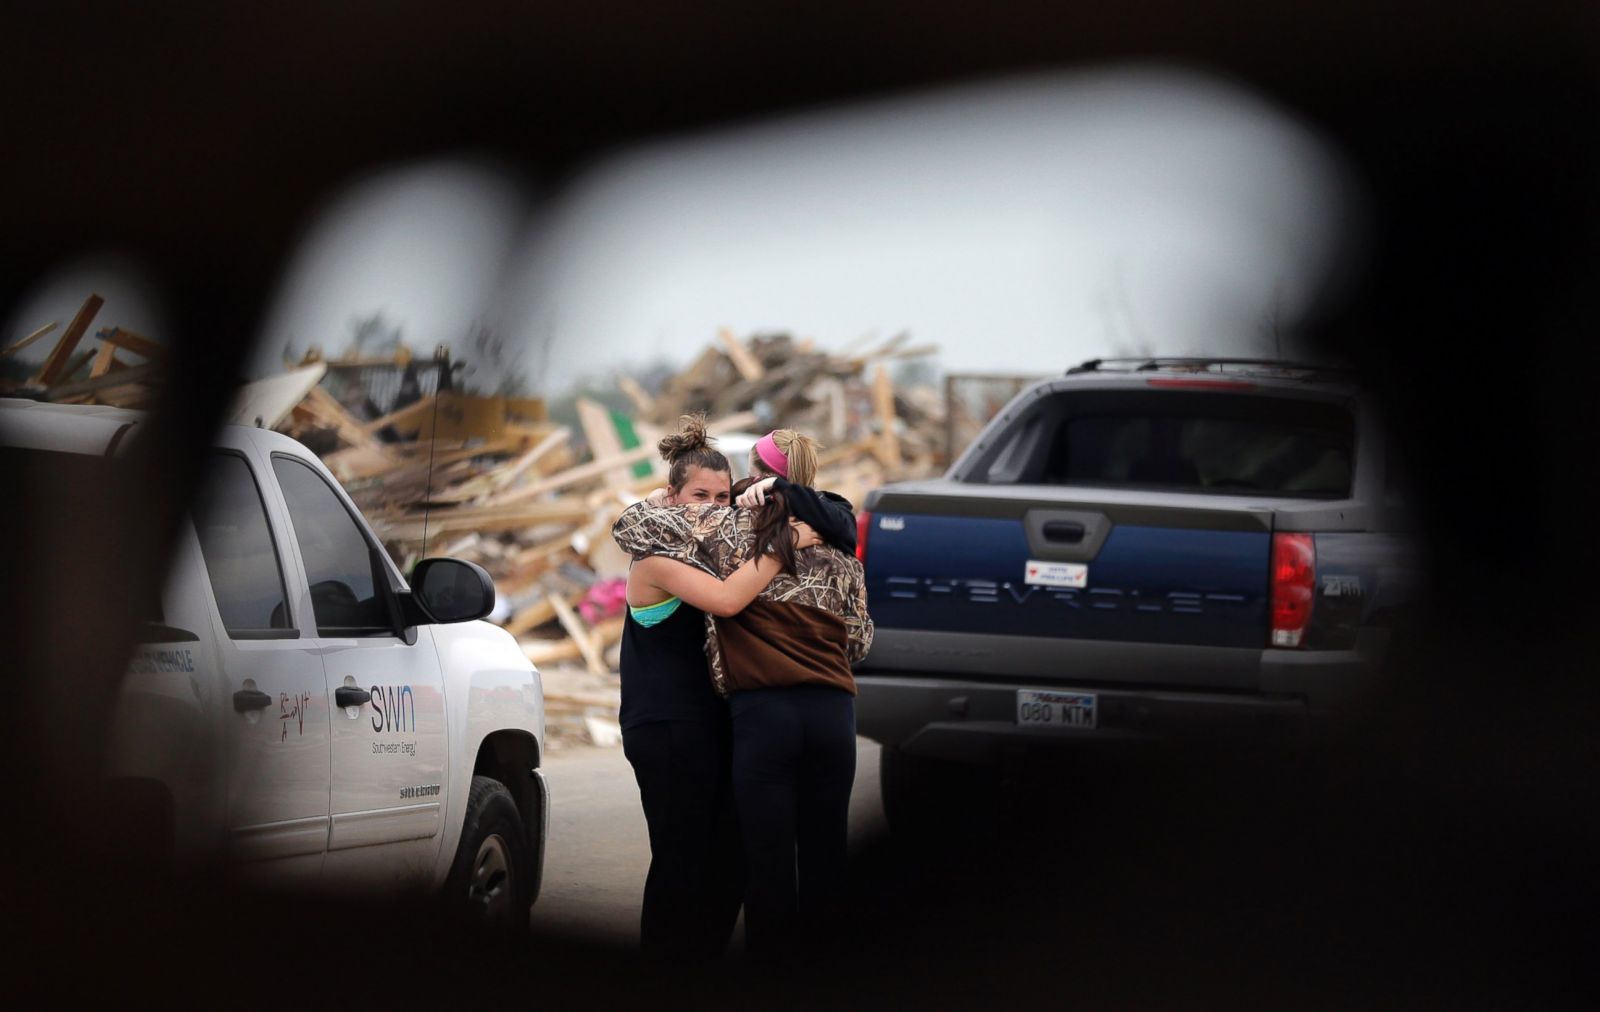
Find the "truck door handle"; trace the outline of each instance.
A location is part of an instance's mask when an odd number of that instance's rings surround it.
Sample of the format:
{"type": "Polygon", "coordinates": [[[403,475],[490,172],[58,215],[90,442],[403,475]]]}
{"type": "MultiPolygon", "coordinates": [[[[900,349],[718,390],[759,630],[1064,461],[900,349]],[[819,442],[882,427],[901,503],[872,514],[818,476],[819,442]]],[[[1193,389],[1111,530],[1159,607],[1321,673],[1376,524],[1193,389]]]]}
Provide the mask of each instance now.
{"type": "Polygon", "coordinates": [[[355,707],[369,702],[371,698],[371,693],[363,689],[351,687],[338,687],[334,694],[336,704],[340,707],[355,707]]]}
{"type": "Polygon", "coordinates": [[[1042,526],[1042,531],[1046,540],[1072,544],[1081,543],[1085,533],[1085,526],[1081,523],[1070,521],[1048,521],[1042,526]]]}
{"type": "Polygon", "coordinates": [[[240,689],[233,694],[233,704],[236,712],[243,713],[268,707],[272,701],[272,695],[255,689],[240,689]]]}

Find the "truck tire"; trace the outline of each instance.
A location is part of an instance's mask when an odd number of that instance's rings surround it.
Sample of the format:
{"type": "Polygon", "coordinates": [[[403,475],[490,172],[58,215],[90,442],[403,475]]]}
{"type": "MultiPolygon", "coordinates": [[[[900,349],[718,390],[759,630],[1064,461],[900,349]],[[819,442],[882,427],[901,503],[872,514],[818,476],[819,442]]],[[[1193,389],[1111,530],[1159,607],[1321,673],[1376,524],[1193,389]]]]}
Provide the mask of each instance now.
{"type": "Polygon", "coordinates": [[[460,843],[445,888],[445,902],[473,925],[519,934],[527,929],[531,903],[532,857],[523,823],[511,794],[501,782],[485,776],[473,776],[460,843]]]}

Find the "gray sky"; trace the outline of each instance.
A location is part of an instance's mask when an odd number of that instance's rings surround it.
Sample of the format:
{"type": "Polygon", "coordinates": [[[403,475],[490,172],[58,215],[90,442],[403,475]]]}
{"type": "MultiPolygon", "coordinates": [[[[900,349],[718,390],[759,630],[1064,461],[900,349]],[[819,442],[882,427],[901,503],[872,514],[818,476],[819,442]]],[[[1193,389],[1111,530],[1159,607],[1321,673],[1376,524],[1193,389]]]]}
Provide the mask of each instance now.
{"type": "MultiPolygon", "coordinates": [[[[537,203],[493,162],[464,158],[382,169],[348,187],[312,216],[262,329],[252,373],[276,372],[285,343],[337,352],[348,340],[351,318],[381,310],[424,354],[442,340],[459,343],[473,320],[486,320],[524,348],[534,390],[554,394],[575,377],[660,358],[685,363],[725,324],[739,333],[784,328],[834,347],[872,330],[886,337],[902,329],[941,346],[940,366],[955,371],[1046,372],[1117,350],[1270,354],[1265,323],[1275,309],[1290,324],[1325,270],[1334,229],[1343,223],[1345,191],[1334,162],[1302,126],[1256,96],[1216,79],[1183,71],[1126,67],[998,80],[842,106],[645,144],[599,159],[566,190],[537,203]]],[[[102,320],[160,336],[160,315],[140,296],[136,273],[104,260],[66,268],[8,322],[13,335],[73,312],[91,285],[109,298],[102,320]]]]}
{"type": "Polygon", "coordinates": [[[558,205],[538,235],[502,314],[514,330],[554,334],[549,380],[556,384],[596,366],[663,354],[686,359],[724,323],[738,331],[789,328],[832,345],[874,328],[887,336],[903,328],[942,347],[941,365],[950,370],[1047,371],[1135,344],[1160,352],[1266,353],[1263,323],[1277,299],[1291,318],[1324,270],[1341,189],[1332,162],[1301,127],[1257,98],[1211,79],[1168,71],[1128,69],[1001,81],[835,109],[642,147],[598,164],[558,205]]]}

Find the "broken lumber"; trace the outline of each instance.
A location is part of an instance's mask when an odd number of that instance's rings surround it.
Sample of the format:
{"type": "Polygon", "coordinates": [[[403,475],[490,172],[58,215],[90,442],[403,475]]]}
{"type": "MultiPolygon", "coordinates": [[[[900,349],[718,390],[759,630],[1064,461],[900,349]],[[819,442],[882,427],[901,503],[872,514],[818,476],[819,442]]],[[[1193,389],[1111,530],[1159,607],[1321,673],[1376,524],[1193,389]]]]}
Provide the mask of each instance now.
{"type": "Polygon", "coordinates": [[[253,381],[242,386],[236,394],[228,418],[232,423],[274,428],[299,405],[326,373],[326,366],[320,362],[311,365],[294,369],[282,374],[253,381]]]}
{"type": "Polygon", "coordinates": [[[96,378],[109,372],[115,359],[115,355],[117,350],[116,346],[106,343],[100,347],[91,367],[89,377],[96,378]]]}
{"type": "Polygon", "coordinates": [[[548,599],[554,608],[557,618],[572,640],[576,643],[588,669],[594,674],[603,675],[610,673],[589,633],[572,607],[560,593],[547,585],[548,599]]]}
{"type": "Polygon", "coordinates": [[[13,344],[0,351],[0,356],[12,354],[29,346],[53,331],[60,324],[56,322],[51,322],[39,328],[13,344]]]}
{"type": "Polygon", "coordinates": [[[311,388],[300,406],[319,420],[334,427],[343,441],[352,446],[375,445],[376,441],[336,398],[319,385],[311,388]]]}
{"type": "Polygon", "coordinates": [[[39,386],[52,387],[66,378],[65,367],[104,301],[98,294],[91,294],[87,298],[50,354],[34,380],[39,386]]]}
{"type": "Polygon", "coordinates": [[[718,337],[726,349],[730,359],[742,378],[748,382],[756,382],[762,379],[765,371],[761,364],[732,332],[729,328],[724,327],[718,330],[718,337]]]}
{"type": "MultiPolygon", "coordinates": [[[[658,452],[655,446],[641,446],[604,460],[595,460],[548,477],[528,486],[489,497],[488,504],[500,506],[523,502],[548,492],[566,488],[602,475],[614,468],[647,459],[658,452]]],[[[756,422],[756,414],[747,411],[725,417],[707,425],[707,433],[714,434],[738,430],[756,422]]]]}
{"type": "MultiPolygon", "coordinates": [[[[589,518],[590,512],[584,503],[556,501],[548,503],[532,503],[507,507],[436,509],[426,515],[426,528],[432,534],[442,535],[447,533],[511,531],[541,523],[560,521],[581,521],[589,518]]],[[[423,513],[394,518],[382,516],[372,518],[374,527],[386,540],[420,540],[425,522],[423,513]]]]}
{"type": "Polygon", "coordinates": [[[895,429],[896,416],[893,390],[887,367],[880,362],[875,369],[872,392],[875,418],[879,428],[877,444],[879,457],[885,468],[896,470],[900,467],[902,460],[899,442],[895,429]]]}
{"type": "Polygon", "coordinates": [[[165,356],[168,351],[165,347],[154,341],[118,327],[99,330],[95,336],[105,344],[121,347],[144,358],[153,360],[165,356]]]}
{"type": "MultiPolygon", "coordinates": [[[[556,618],[557,614],[553,598],[555,594],[547,585],[544,597],[519,611],[506,623],[505,628],[514,636],[520,636],[556,618]]],[[[587,588],[573,592],[565,597],[568,608],[575,608],[587,593],[587,588]]]]}
{"type": "Polygon", "coordinates": [[[417,433],[434,409],[435,395],[429,395],[409,405],[362,425],[366,432],[375,434],[386,428],[393,428],[400,433],[417,433]]]}
{"type": "MultiPolygon", "coordinates": [[[[611,459],[623,454],[624,450],[609,409],[591,399],[579,397],[576,402],[579,421],[594,460],[611,459]]],[[[625,465],[607,469],[603,476],[608,486],[615,488],[626,487],[631,479],[631,468],[625,465]]]]}
{"type": "Polygon", "coordinates": [[[111,371],[101,376],[73,383],[60,384],[50,387],[43,396],[45,401],[58,402],[80,394],[101,391],[120,386],[143,383],[160,375],[160,366],[153,362],[117,371],[111,371]]]}

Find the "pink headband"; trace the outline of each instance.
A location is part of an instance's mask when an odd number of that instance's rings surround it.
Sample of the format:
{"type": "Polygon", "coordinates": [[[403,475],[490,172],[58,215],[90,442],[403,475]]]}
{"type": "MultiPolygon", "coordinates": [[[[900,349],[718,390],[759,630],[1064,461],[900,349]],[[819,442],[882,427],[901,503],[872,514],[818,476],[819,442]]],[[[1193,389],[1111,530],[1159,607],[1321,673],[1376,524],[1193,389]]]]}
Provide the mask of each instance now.
{"type": "Polygon", "coordinates": [[[788,460],[786,456],[778,447],[771,433],[760,438],[755,444],[755,448],[760,459],[778,475],[787,478],[788,474],[788,460]]]}

